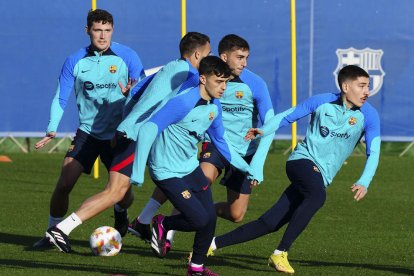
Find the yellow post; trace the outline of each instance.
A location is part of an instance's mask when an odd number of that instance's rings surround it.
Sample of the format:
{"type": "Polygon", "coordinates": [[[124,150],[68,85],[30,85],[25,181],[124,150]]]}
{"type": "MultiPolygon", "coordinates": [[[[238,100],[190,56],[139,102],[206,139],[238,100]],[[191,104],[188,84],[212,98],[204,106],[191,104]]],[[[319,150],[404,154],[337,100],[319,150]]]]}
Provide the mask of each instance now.
{"type": "Polygon", "coordinates": [[[186,0],[181,0],[181,37],[184,37],[186,33],[186,0]]]}
{"type": "Polygon", "coordinates": [[[94,179],[98,179],[99,177],[99,157],[95,160],[93,168],[93,177],[94,179]]]}
{"type": "MultiPolygon", "coordinates": [[[[297,105],[296,104],[296,95],[297,91],[296,82],[297,78],[296,73],[296,9],[295,0],[291,0],[291,68],[292,96],[292,107],[297,105]]],[[[292,140],[291,142],[292,152],[295,147],[297,143],[297,125],[295,121],[292,125],[292,140]]]]}
{"type": "MultiPolygon", "coordinates": [[[[94,179],[98,179],[99,177],[99,156],[95,161],[93,168],[93,177],[94,179]]],[[[96,0],[92,0],[92,10],[96,10],[97,6],[96,0]]]]}

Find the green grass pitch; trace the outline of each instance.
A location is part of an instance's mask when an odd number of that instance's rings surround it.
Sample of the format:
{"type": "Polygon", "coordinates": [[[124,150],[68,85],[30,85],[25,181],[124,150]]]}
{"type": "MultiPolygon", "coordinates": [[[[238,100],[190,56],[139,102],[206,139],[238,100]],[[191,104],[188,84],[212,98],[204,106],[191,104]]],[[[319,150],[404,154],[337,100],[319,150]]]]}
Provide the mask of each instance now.
{"type": "MultiPolygon", "coordinates": [[[[349,188],[359,176],[363,168],[365,157],[357,153],[349,158],[327,191],[327,201],[289,251],[290,262],[298,275],[414,275],[414,156],[399,157],[383,153],[376,176],[365,199],[360,202],[355,202],[349,188]]],[[[185,257],[191,249],[193,233],[177,233],[173,249],[165,259],[155,258],[149,246],[131,235],[125,236],[121,253],[114,257],[96,257],[90,252],[88,238],[92,230],[100,226],[113,224],[112,210],[108,210],[77,228],[71,234],[72,247],[76,252],[72,254],[59,253],[56,249],[42,252],[30,250],[30,246],[42,236],[47,226],[49,199],[60,171],[63,154],[32,154],[9,153],[13,163],[0,163],[0,188],[1,204],[0,223],[0,275],[186,275],[185,257]]],[[[278,243],[284,231],[279,231],[249,242],[216,251],[216,256],[209,258],[207,266],[221,275],[273,275],[277,273],[267,267],[267,259],[278,243]]],[[[253,191],[247,214],[243,223],[256,219],[276,201],[288,182],[284,172],[286,157],[277,149],[268,155],[265,171],[265,182],[253,191]]],[[[69,212],[74,211],[84,199],[102,189],[107,181],[101,165],[102,176],[97,181],[89,176],[82,176],[72,192],[69,212]]],[[[142,188],[134,187],[135,201],[129,212],[131,218],[137,215],[149,197],[154,187],[147,174],[146,182],[142,188]]],[[[237,225],[218,218],[216,234],[223,234],[237,225]]],[[[220,184],[213,184],[214,201],[225,200],[225,190],[220,184]]],[[[170,212],[171,205],[167,204],[160,211],[165,214],[170,212]]]]}

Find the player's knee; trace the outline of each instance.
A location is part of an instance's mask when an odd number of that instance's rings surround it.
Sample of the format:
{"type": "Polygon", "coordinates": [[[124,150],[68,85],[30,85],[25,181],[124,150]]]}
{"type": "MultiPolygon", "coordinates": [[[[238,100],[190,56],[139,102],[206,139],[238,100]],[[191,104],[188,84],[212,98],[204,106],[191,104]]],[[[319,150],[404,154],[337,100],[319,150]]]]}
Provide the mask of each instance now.
{"type": "Polygon", "coordinates": [[[191,223],[191,224],[195,231],[201,230],[202,229],[206,227],[210,222],[210,216],[207,215],[207,213],[202,214],[200,213],[192,218],[191,223]]]}
{"type": "Polygon", "coordinates": [[[234,211],[232,210],[230,214],[230,220],[235,223],[239,223],[243,221],[245,213],[245,211],[243,210],[234,210],[234,211]]]}
{"type": "Polygon", "coordinates": [[[317,210],[318,209],[321,208],[324,204],[326,200],[326,191],[324,190],[319,190],[315,192],[311,194],[311,196],[313,204],[317,210]]]}
{"type": "Polygon", "coordinates": [[[124,185],[108,185],[105,189],[104,193],[109,197],[113,204],[115,204],[120,201],[123,200],[127,192],[129,187],[124,185]]]}

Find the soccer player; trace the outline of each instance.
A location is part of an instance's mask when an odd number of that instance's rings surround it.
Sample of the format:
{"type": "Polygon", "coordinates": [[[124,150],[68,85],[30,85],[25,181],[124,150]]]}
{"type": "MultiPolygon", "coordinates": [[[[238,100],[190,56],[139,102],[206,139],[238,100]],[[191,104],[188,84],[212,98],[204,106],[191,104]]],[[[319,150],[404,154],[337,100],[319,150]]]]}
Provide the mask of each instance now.
{"type": "MultiPolygon", "coordinates": [[[[263,181],[263,170],[265,159],[273,137],[269,136],[263,138],[259,145],[259,140],[247,141],[243,137],[250,128],[257,128],[259,119],[262,125],[275,115],[266,83],[258,76],[246,68],[250,50],[248,42],[239,36],[230,34],[223,37],[219,43],[218,48],[221,59],[227,63],[231,69],[232,74],[224,95],[220,98],[223,114],[223,124],[229,137],[231,144],[244,159],[250,164],[257,183],[263,181]]],[[[252,188],[251,181],[244,173],[231,166],[227,160],[222,156],[213,143],[205,142],[200,155],[200,165],[209,182],[212,183],[225,170],[224,177],[219,182],[227,188],[227,202],[220,202],[215,204],[218,216],[233,222],[241,222],[246,212],[252,188]]]]}
{"type": "Polygon", "coordinates": [[[217,275],[204,267],[209,246],[214,233],[216,222],[216,216],[210,186],[201,169],[197,157],[198,149],[197,145],[203,138],[206,131],[222,154],[235,166],[248,174],[250,166],[224,141],[225,131],[222,124],[220,103],[217,99],[222,96],[226,87],[226,83],[231,73],[229,67],[220,58],[213,56],[208,56],[201,61],[199,69],[200,79],[199,86],[189,89],[173,98],[148,121],[140,128],[136,156],[131,181],[139,184],[144,182],[144,173],[147,161],[151,178],[178,210],[180,214],[172,216],[157,215],[152,220],[153,234],[151,245],[156,255],[163,258],[167,251],[166,234],[168,230],[175,230],[189,232],[196,231],[193,247],[193,255],[188,267],[188,275],[217,275]]]}
{"type": "Polygon", "coordinates": [[[361,68],[350,64],[341,69],[338,75],[338,82],[341,92],[337,94],[322,94],[311,97],[295,107],[276,115],[260,129],[252,127],[246,135],[247,140],[259,134],[263,136],[272,134],[281,127],[290,124],[311,113],[311,119],[307,132],[305,140],[298,145],[287,160],[286,167],[286,172],[291,182],[276,203],[258,219],[242,226],[226,234],[217,237],[213,240],[209,253],[216,249],[252,240],[280,229],[283,225],[288,224],[281,241],[267,262],[278,271],[290,273],[295,273],[288,261],[288,251],[293,243],[302,232],[315,214],[324,204],[326,197],[325,188],[329,186],[343,163],[351,154],[363,135],[365,135],[367,160],[361,177],[351,187],[351,191],[355,192],[354,199],[358,201],[364,198],[378,165],[380,152],[380,123],[377,111],[366,101],[369,95],[369,75],[361,68]]]}
{"type": "MultiPolygon", "coordinates": [[[[69,195],[76,182],[82,173],[89,174],[96,159],[99,155],[108,170],[112,160],[110,141],[114,135],[116,128],[121,121],[123,108],[127,94],[132,84],[144,76],[143,66],[136,52],[124,45],[112,42],[113,26],[113,18],[111,14],[104,10],[97,9],[88,13],[86,32],[90,38],[91,44],[77,51],[66,59],[59,77],[56,95],[52,101],[50,120],[45,137],[35,144],[35,148],[39,149],[51,141],[56,135],[57,128],[73,88],[74,89],[79,112],[80,126],[63,162],[62,171],[51,198],[50,205],[49,228],[61,222],[68,209],[69,195]]],[[[50,248],[51,244],[48,238],[44,237],[32,246],[37,249],[50,248]]],[[[122,215],[115,211],[115,225],[122,215]]]]}
{"type": "MultiPolygon", "coordinates": [[[[151,113],[162,107],[172,94],[174,95],[189,87],[198,86],[198,74],[197,69],[201,59],[210,53],[209,38],[203,34],[192,32],[184,36],[180,43],[181,59],[170,62],[154,75],[146,78],[133,88],[128,99],[126,110],[127,115],[118,127],[114,140],[114,156],[109,172],[109,180],[104,190],[84,201],[80,208],[54,227],[49,228],[46,234],[59,249],[64,252],[70,252],[71,248],[68,236],[72,231],[82,223],[100,213],[122,199],[124,203],[122,212],[126,213],[128,207],[132,204],[133,196],[131,191],[130,178],[136,145],[137,134],[140,126],[150,117],[151,113]]],[[[128,226],[127,217],[123,228],[126,233],[128,226]]]]}
{"type": "MultiPolygon", "coordinates": [[[[249,162],[258,184],[263,180],[263,168],[268,149],[273,139],[271,136],[264,137],[259,145],[259,140],[251,141],[244,141],[244,134],[252,127],[258,127],[258,114],[262,124],[268,121],[274,114],[272,104],[266,84],[259,76],[246,69],[250,48],[246,40],[234,34],[224,36],[219,43],[218,49],[221,59],[227,63],[231,69],[231,75],[225,93],[220,99],[222,107],[223,124],[228,134],[228,140],[242,158],[249,162]]],[[[217,215],[234,222],[242,221],[247,208],[251,191],[251,180],[242,172],[230,165],[228,161],[222,156],[213,143],[205,142],[200,155],[200,161],[201,167],[210,184],[226,169],[226,173],[221,182],[227,189],[227,202],[222,202],[215,204],[217,215]]],[[[161,204],[165,203],[165,197],[155,190],[154,193],[134,223],[143,229],[145,224],[149,224],[152,217],[161,204]]],[[[172,230],[168,235],[168,246],[170,246],[174,235],[172,230]]]]}

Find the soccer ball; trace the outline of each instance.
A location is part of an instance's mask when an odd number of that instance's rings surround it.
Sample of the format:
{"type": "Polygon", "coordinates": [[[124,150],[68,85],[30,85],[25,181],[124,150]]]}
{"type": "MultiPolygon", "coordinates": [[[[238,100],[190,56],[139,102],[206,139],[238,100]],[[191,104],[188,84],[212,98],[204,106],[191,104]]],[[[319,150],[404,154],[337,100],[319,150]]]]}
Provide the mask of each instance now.
{"type": "Polygon", "coordinates": [[[122,245],[122,239],[120,234],[117,230],[112,227],[108,226],[103,226],[94,230],[90,237],[89,241],[90,243],[90,247],[94,255],[101,256],[114,256],[118,254],[121,249],[122,245]]]}

